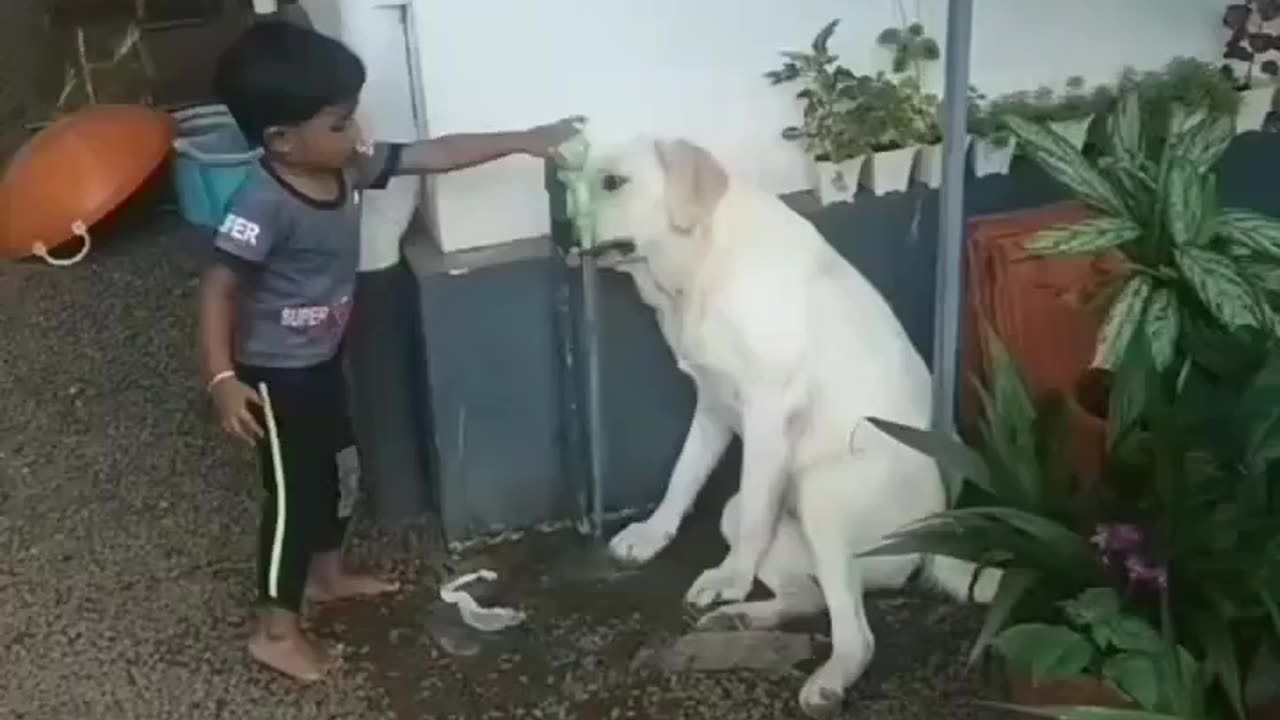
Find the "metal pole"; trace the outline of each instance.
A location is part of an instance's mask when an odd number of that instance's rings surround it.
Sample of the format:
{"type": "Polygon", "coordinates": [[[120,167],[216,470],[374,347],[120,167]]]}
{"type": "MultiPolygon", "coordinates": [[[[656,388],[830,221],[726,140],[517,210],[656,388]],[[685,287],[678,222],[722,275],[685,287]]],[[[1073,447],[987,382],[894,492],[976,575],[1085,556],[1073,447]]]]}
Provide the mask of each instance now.
{"type": "Polygon", "coordinates": [[[597,259],[591,253],[582,253],[581,260],[583,304],[582,309],[582,339],[585,358],[585,395],[588,431],[589,465],[592,511],[592,531],[595,538],[603,539],[604,508],[603,483],[605,460],[605,444],[602,437],[604,426],[601,399],[600,374],[600,299],[597,259]]]}
{"type": "Polygon", "coordinates": [[[939,236],[935,285],[935,326],[933,350],[933,405],[935,430],[950,434],[955,428],[956,381],[958,357],[958,330],[960,322],[965,220],[964,195],[968,97],[973,9],[973,0],[950,0],[947,19],[944,96],[945,100],[943,179],[940,194],[939,236]]]}

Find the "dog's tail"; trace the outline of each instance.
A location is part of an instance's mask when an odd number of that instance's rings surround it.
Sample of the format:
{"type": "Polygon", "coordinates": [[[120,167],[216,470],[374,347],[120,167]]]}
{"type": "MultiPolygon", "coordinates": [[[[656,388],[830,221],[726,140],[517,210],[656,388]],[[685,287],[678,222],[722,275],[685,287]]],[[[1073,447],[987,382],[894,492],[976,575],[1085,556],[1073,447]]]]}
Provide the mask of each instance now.
{"type": "Polygon", "coordinates": [[[998,568],[980,568],[975,564],[948,557],[935,555],[924,557],[923,575],[927,583],[939,590],[959,600],[987,604],[992,601],[1001,581],[1002,573],[998,568]]]}

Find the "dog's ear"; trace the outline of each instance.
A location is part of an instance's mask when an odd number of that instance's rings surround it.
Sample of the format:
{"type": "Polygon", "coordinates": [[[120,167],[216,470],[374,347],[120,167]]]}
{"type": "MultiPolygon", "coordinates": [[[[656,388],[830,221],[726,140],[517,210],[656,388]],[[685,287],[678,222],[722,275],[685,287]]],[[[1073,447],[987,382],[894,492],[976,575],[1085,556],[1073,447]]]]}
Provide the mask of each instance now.
{"type": "Polygon", "coordinates": [[[726,192],[728,185],[727,173],[713,155],[705,149],[688,141],[679,139],[670,141],[659,140],[655,142],[656,152],[666,177],[666,202],[669,221],[672,227],[681,232],[690,232],[710,218],[719,202],[726,192]]]}

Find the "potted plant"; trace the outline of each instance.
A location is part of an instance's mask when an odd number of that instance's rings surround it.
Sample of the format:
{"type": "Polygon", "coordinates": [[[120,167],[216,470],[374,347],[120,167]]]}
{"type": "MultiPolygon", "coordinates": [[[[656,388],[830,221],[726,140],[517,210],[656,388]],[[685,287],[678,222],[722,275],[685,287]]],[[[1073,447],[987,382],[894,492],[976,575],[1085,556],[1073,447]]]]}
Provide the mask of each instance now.
{"type": "MultiPolygon", "coordinates": [[[[942,117],[946,101],[937,104],[935,111],[923,124],[921,136],[921,146],[917,155],[914,176],[917,181],[930,188],[936,189],[941,186],[942,180],[944,146],[943,147],[942,117]]],[[[978,119],[981,108],[981,94],[971,86],[968,99],[968,123],[970,130],[965,139],[965,151],[969,151],[973,138],[974,125],[982,121],[978,119]]]]}
{"type": "Polygon", "coordinates": [[[877,43],[883,48],[892,51],[892,73],[901,74],[913,71],[918,82],[923,83],[922,67],[925,63],[938,61],[941,56],[940,48],[936,40],[926,34],[923,24],[915,21],[904,28],[892,27],[884,29],[877,38],[877,43]]]}
{"type": "Polygon", "coordinates": [[[813,39],[809,52],[787,51],[782,53],[785,60],[781,67],[767,72],[764,76],[775,86],[799,81],[801,88],[795,95],[802,105],[802,125],[785,128],[781,133],[785,139],[802,142],[813,165],[815,189],[822,204],[852,200],[868,148],[861,138],[852,132],[846,117],[852,104],[851,95],[855,74],[838,62],[838,56],[829,51],[829,42],[840,20],[833,20],[821,29],[813,39]]]}
{"type": "Polygon", "coordinates": [[[846,116],[850,133],[865,141],[871,153],[862,167],[862,183],[877,195],[903,191],[909,185],[916,155],[922,143],[929,141],[931,128],[936,131],[936,97],[924,93],[914,77],[905,77],[894,80],[881,73],[874,76],[858,76],[851,85],[850,97],[853,101],[846,116]]]}
{"type": "MultiPolygon", "coordinates": [[[[1187,123],[1182,112],[1174,112],[1171,122],[1180,128],[1161,143],[1148,142],[1137,92],[1128,92],[1109,121],[1107,154],[1094,165],[1069,142],[1046,127],[1014,116],[1005,119],[1024,151],[1098,214],[1087,221],[1049,228],[1028,240],[1026,251],[1041,256],[1120,254],[1125,268],[1115,285],[1091,367],[1116,373],[1135,338],[1146,337],[1158,369],[1186,376],[1192,365],[1208,366],[1203,353],[1189,353],[1197,344],[1187,333],[1211,334],[1214,340],[1198,344],[1208,346],[1259,336],[1270,339],[1280,332],[1280,321],[1260,279],[1280,264],[1280,221],[1246,210],[1218,207],[1215,166],[1234,134],[1231,118],[1200,113],[1196,121],[1187,123]]],[[[1108,445],[1126,429],[1134,409],[1113,391],[1107,404],[1108,445]]]]}
{"type": "Polygon", "coordinates": [[[1228,5],[1223,15],[1223,24],[1229,34],[1224,50],[1225,70],[1242,96],[1237,118],[1237,127],[1240,132],[1259,130],[1272,110],[1280,71],[1280,0],[1247,0],[1228,5]]]}
{"type": "Polygon", "coordinates": [[[1241,96],[1236,91],[1228,75],[1219,67],[1193,57],[1175,57],[1160,70],[1139,73],[1131,68],[1126,68],[1115,83],[1119,95],[1137,91],[1143,113],[1143,123],[1149,133],[1164,130],[1172,107],[1176,105],[1187,111],[1196,110],[1215,115],[1235,116],[1241,104],[1241,96]]]}
{"type": "Polygon", "coordinates": [[[1016,140],[999,118],[1022,111],[1029,106],[1027,93],[1008,94],[989,101],[984,95],[971,88],[968,125],[973,139],[971,144],[973,173],[977,178],[1007,174],[1017,149],[1016,140]]]}
{"type": "Polygon", "coordinates": [[[981,444],[974,449],[942,434],[871,418],[868,423],[908,446],[937,459],[952,483],[949,492],[955,507],[901,529],[864,555],[937,554],[1004,570],[971,653],[971,662],[993,653],[1001,659],[1010,699],[1047,717],[1134,718],[1245,718],[1245,707],[1265,702],[1269,693],[1251,692],[1273,680],[1280,628],[1275,596],[1280,589],[1280,496],[1269,481],[1280,455],[1280,424],[1273,421],[1280,398],[1280,355],[1273,355],[1224,414],[1194,395],[1178,392],[1176,374],[1160,371],[1148,352],[1153,344],[1143,337],[1128,358],[1138,369],[1117,387],[1135,404],[1140,437],[1123,452],[1127,481],[1102,497],[1085,498],[1065,456],[1064,418],[1058,398],[1032,398],[1014,364],[997,339],[992,339],[992,372],[983,391],[985,412],[981,444]],[[1241,442],[1218,445],[1202,429],[1207,422],[1226,423],[1241,442]],[[1128,707],[1148,713],[1140,715],[1109,714],[1101,709],[1072,715],[1070,705],[1128,707]]]}

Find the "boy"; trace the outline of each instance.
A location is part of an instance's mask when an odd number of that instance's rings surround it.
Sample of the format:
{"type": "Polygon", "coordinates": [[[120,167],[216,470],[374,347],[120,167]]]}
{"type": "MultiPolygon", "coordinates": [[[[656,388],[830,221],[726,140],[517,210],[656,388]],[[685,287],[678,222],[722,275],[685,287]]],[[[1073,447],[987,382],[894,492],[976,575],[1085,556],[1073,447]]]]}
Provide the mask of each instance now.
{"type": "Polygon", "coordinates": [[[263,147],[263,157],[237,192],[215,240],[215,258],[203,276],[200,292],[200,337],[206,386],[223,429],[258,449],[265,495],[260,527],[258,585],[263,608],[247,648],[254,659],[304,683],[322,678],[330,662],[325,652],[301,633],[299,615],[303,599],[321,602],[394,591],[396,584],[346,569],[341,552],[349,511],[348,498],[341,498],[340,466],[354,451],[339,355],[356,277],[359,236],[359,191],[382,187],[395,174],[447,172],[518,153],[543,157],[575,133],[575,118],[521,132],[453,135],[406,145],[368,144],[359,140],[352,118],[365,78],[363,62],[341,43],[308,29],[274,20],[253,25],[223,54],[216,71],[216,91],[250,141],[263,147]]]}

